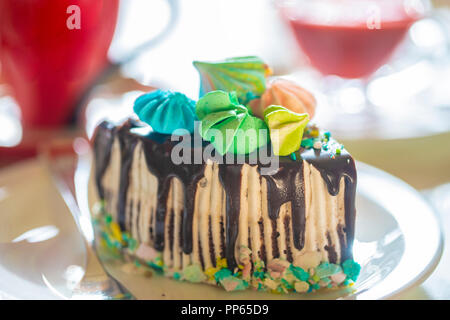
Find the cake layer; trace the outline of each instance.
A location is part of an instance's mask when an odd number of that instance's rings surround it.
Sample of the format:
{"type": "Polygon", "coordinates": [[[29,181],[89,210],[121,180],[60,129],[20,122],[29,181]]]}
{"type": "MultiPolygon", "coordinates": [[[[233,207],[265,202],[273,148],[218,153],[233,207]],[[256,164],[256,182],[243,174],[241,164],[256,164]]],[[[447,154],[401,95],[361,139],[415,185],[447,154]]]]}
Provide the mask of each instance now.
{"type": "Polygon", "coordinates": [[[230,269],[241,263],[241,248],[250,248],[252,262],[263,261],[266,265],[278,257],[302,267],[304,257],[314,255],[320,260],[338,264],[352,257],[355,211],[354,204],[356,177],[354,161],[344,149],[337,157],[324,150],[301,149],[296,160],[286,157],[280,157],[279,167],[273,175],[261,175],[262,164],[221,164],[208,160],[200,164],[172,164],[171,151],[175,144],[168,137],[154,134],[142,135],[135,129],[141,125],[130,120],[119,127],[105,122],[98,127],[94,137],[95,183],[99,197],[104,200],[106,210],[121,227],[140,243],[146,244],[161,252],[165,264],[169,269],[180,270],[189,265],[198,264],[204,270],[216,266],[217,259],[226,258],[230,269]]]}

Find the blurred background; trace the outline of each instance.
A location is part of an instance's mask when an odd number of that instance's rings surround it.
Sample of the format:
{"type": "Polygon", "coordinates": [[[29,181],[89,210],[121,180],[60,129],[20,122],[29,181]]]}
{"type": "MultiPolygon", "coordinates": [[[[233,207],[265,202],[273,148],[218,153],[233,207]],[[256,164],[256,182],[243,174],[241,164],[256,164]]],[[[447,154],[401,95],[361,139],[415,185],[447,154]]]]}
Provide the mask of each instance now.
{"type": "MultiPolygon", "coordinates": [[[[444,227],[449,235],[450,212],[450,0],[152,0],[39,0],[0,0],[0,166],[7,170],[8,166],[19,161],[36,157],[42,147],[56,139],[66,141],[70,146],[73,138],[81,136],[90,137],[96,125],[103,119],[121,120],[132,114],[133,100],[143,92],[158,88],[181,91],[193,99],[198,99],[199,77],[192,64],[192,60],[218,60],[232,56],[259,55],[272,67],[275,75],[292,79],[313,92],[318,100],[318,111],[313,121],[332,132],[358,160],[373,165],[399,177],[426,194],[440,213],[444,227]]],[[[412,297],[427,297],[426,289],[412,293],[412,297]]],[[[450,297],[450,292],[440,293],[433,291],[434,297],[450,297]]],[[[442,261],[450,266],[448,253],[442,261]]]]}

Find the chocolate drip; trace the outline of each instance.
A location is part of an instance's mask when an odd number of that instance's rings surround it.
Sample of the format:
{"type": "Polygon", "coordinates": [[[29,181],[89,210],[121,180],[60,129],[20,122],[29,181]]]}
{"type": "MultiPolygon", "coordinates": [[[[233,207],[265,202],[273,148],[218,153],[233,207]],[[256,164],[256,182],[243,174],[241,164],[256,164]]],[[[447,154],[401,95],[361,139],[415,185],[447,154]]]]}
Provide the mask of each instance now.
{"type": "MultiPolygon", "coordinates": [[[[180,221],[179,236],[179,242],[178,244],[180,248],[183,248],[183,242],[184,244],[183,237],[183,230],[181,226],[185,223],[184,222],[183,215],[179,213],[177,213],[181,216],[179,217],[180,221]]],[[[181,262],[183,257],[182,253],[181,252],[181,262]]]]}
{"type": "Polygon", "coordinates": [[[125,230],[126,201],[129,184],[129,176],[133,158],[134,149],[138,141],[135,136],[130,135],[126,134],[130,131],[130,129],[137,126],[136,122],[130,119],[117,129],[117,134],[119,141],[121,157],[120,170],[120,179],[118,199],[117,207],[118,217],[118,223],[121,229],[125,230]]]}
{"type": "Polygon", "coordinates": [[[229,268],[234,269],[237,265],[235,257],[235,248],[239,227],[240,205],[241,181],[242,177],[241,173],[242,165],[237,164],[233,165],[224,164],[219,166],[219,177],[226,194],[226,234],[225,255],[229,268]]]}
{"type": "Polygon", "coordinates": [[[263,176],[267,183],[267,201],[269,218],[275,221],[278,217],[280,208],[284,203],[291,202],[292,214],[292,223],[294,246],[299,250],[303,249],[305,238],[305,222],[306,224],[305,213],[304,180],[303,173],[303,162],[292,161],[290,162],[283,162],[283,165],[272,175],[265,175],[263,176]]]}
{"type": "Polygon", "coordinates": [[[331,237],[329,232],[327,232],[327,245],[324,247],[327,252],[328,252],[329,262],[333,263],[337,263],[337,254],[335,250],[334,246],[332,242],[331,237]]]}
{"type": "Polygon", "coordinates": [[[293,258],[292,253],[290,242],[290,216],[286,215],[284,219],[285,236],[286,248],[286,252],[287,259],[289,262],[293,262],[293,258]]]}
{"type": "Polygon", "coordinates": [[[93,143],[95,167],[95,180],[99,197],[101,199],[105,199],[105,191],[102,183],[102,179],[110,162],[111,152],[115,134],[115,127],[110,123],[103,121],[96,129],[94,136],[96,137],[93,143]]]}
{"type": "Polygon", "coordinates": [[[155,220],[155,235],[154,246],[156,250],[161,251],[164,249],[165,220],[167,209],[167,201],[168,195],[170,188],[170,179],[161,179],[163,180],[158,179],[158,183],[157,202],[155,220]]]}
{"type": "Polygon", "coordinates": [[[203,254],[203,249],[201,244],[201,240],[199,236],[198,241],[198,253],[201,266],[202,270],[205,270],[205,264],[203,254]]]}
{"type": "Polygon", "coordinates": [[[212,220],[211,215],[209,215],[208,222],[208,239],[209,247],[210,259],[212,263],[213,267],[216,267],[216,263],[215,252],[213,237],[212,226],[212,220]]]}
{"type": "Polygon", "coordinates": [[[346,245],[346,237],[345,233],[344,228],[341,224],[338,224],[337,229],[341,251],[341,262],[346,261],[343,259],[347,256],[344,256],[347,254],[346,245]]]}
{"type": "Polygon", "coordinates": [[[171,209],[169,218],[168,233],[169,244],[171,261],[173,261],[174,257],[173,253],[174,251],[174,224],[175,214],[173,209],[171,209]]]}
{"type": "Polygon", "coordinates": [[[131,199],[129,202],[128,209],[128,213],[125,213],[129,216],[127,229],[125,229],[131,233],[132,228],[133,224],[133,213],[134,201],[131,199]]]}
{"type": "MultiPolygon", "coordinates": [[[[345,192],[344,196],[345,210],[345,226],[344,231],[346,238],[345,244],[352,244],[354,239],[354,228],[356,212],[355,206],[356,186],[356,177],[357,179],[355,164],[353,158],[344,149],[341,155],[336,155],[334,159],[330,159],[331,154],[328,152],[312,149],[304,151],[301,155],[303,159],[314,166],[320,173],[327,186],[328,191],[332,196],[336,196],[339,192],[340,182],[343,176],[345,180],[345,192]]],[[[346,246],[342,247],[341,261],[352,258],[352,249],[351,245],[346,246]]]]}
{"type": "Polygon", "coordinates": [[[155,210],[152,208],[151,208],[150,212],[150,216],[149,233],[150,238],[154,243],[154,237],[155,239],[154,233],[153,222],[155,210]]]}
{"type": "Polygon", "coordinates": [[[220,218],[220,239],[221,241],[220,246],[221,250],[220,255],[221,258],[225,257],[225,234],[224,219],[222,215],[220,218]]]}
{"type": "Polygon", "coordinates": [[[261,218],[258,222],[259,227],[260,231],[260,235],[261,247],[259,253],[259,257],[262,261],[266,261],[266,252],[264,234],[264,228],[263,221],[261,218]]]}
{"type": "MultiPolygon", "coordinates": [[[[192,253],[192,230],[195,200],[195,195],[198,181],[203,177],[204,171],[204,164],[183,164],[176,165],[171,160],[171,152],[174,145],[167,137],[153,132],[146,139],[142,139],[145,157],[148,169],[158,179],[157,204],[155,229],[155,239],[154,246],[156,250],[161,251],[164,249],[164,231],[165,215],[167,211],[167,200],[171,179],[175,177],[179,179],[182,183],[184,190],[183,223],[182,226],[182,244],[183,252],[187,254],[192,253]],[[157,141],[164,141],[161,143],[157,141]]],[[[191,163],[194,163],[193,158],[191,163]]]]}
{"type": "Polygon", "coordinates": [[[273,258],[278,258],[280,257],[280,253],[278,243],[278,239],[279,233],[277,230],[277,221],[276,219],[272,219],[271,221],[272,227],[272,234],[271,238],[272,242],[272,252],[273,258]]]}
{"type": "MultiPolygon", "coordinates": [[[[137,216],[136,218],[137,230],[140,230],[139,229],[139,225],[141,210],[141,203],[139,200],[137,203],[137,216]]],[[[138,242],[142,242],[140,234],[140,232],[138,231],[137,233],[137,238],[138,242]]]]}
{"type": "MultiPolygon", "coordinates": [[[[253,250],[252,243],[250,235],[251,235],[251,229],[249,226],[248,231],[248,247],[252,253],[251,255],[253,256],[256,253],[253,253],[253,250]]],[[[252,263],[251,265],[251,272],[252,274],[253,270],[254,265],[252,263]]]]}

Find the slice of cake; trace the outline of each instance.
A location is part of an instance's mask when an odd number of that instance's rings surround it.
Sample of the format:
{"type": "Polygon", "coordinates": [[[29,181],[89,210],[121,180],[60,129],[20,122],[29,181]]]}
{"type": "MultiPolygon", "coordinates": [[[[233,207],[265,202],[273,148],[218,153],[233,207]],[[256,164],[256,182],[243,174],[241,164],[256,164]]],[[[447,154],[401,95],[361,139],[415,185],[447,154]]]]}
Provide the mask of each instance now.
{"type": "Polygon", "coordinates": [[[216,284],[230,291],[252,288],[259,291],[290,292],[305,292],[345,286],[355,281],[360,267],[352,260],[355,214],[356,173],[354,161],[347,151],[327,133],[308,123],[314,113],[315,101],[310,93],[286,80],[277,79],[265,84],[269,69],[256,57],[227,59],[218,63],[196,63],[206,84],[202,82],[201,98],[195,102],[180,93],[157,90],[137,98],[134,109],[140,120],[130,119],[120,125],[104,122],[99,125],[93,137],[94,160],[92,184],[101,201],[100,222],[103,243],[117,252],[178,280],[216,284]]]}

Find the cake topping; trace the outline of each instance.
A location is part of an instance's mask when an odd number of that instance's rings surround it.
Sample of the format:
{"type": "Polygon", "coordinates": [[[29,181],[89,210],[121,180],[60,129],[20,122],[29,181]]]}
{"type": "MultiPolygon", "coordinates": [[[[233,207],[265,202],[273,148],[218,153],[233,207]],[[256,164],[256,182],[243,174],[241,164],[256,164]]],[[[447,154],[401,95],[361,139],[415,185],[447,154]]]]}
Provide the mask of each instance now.
{"type": "Polygon", "coordinates": [[[260,97],[265,90],[266,78],[271,72],[268,66],[259,58],[251,55],[247,57],[239,57],[231,58],[216,62],[206,62],[194,61],[194,65],[200,73],[201,80],[200,97],[211,91],[218,90],[223,90],[228,92],[235,91],[240,102],[245,104],[252,99],[260,97]]]}
{"type": "Polygon", "coordinates": [[[177,129],[183,129],[187,130],[192,134],[194,130],[194,121],[196,120],[195,109],[195,102],[184,95],[184,94],[177,92],[158,90],[157,90],[144,94],[137,98],[134,104],[134,111],[142,121],[150,125],[154,131],[164,134],[169,134],[176,133],[177,129]]]}
{"type": "Polygon", "coordinates": [[[301,144],[304,130],[309,120],[309,117],[307,113],[300,114],[293,112],[282,106],[272,105],[264,110],[264,120],[270,130],[270,136],[274,154],[277,155],[286,156],[298,150],[301,144]]]}
{"type": "Polygon", "coordinates": [[[235,93],[229,93],[220,90],[216,90],[208,93],[199,100],[196,105],[196,113],[201,122],[199,129],[201,135],[203,139],[211,142],[218,152],[222,155],[228,152],[239,154],[248,154],[268,143],[268,132],[266,124],[262,120],[251,115],[249,109],[240,104],[235,93]]]}
{"type": "Polygon", "coordinates": [[[347,276],[347,278],[355,282],[358,277],[361,269],[361,266],[353,260],[349,259],[345,261],[344,261],[342,265],[343,270],[344,272],[347,276]]]}
{"type": "Polygon", "coordinates": [[[250,102],[250,105],[255,115],[262,116],[264,109],[271,105],[281,105],[296,113],[307,113],[311,119],[315,115],[316,100],[312,94],[292,81],[280,78],[277,78],[268,83],[267,88],[260,99],[256,99],[250,102]]]}

